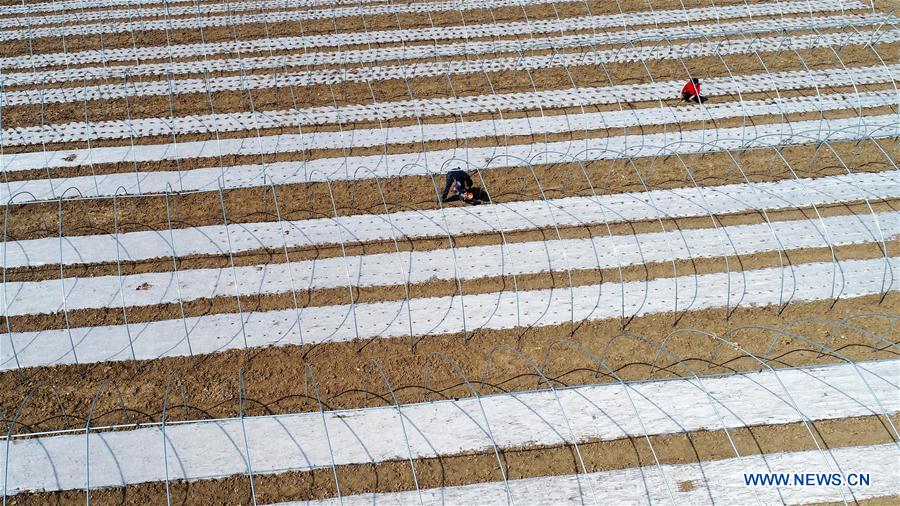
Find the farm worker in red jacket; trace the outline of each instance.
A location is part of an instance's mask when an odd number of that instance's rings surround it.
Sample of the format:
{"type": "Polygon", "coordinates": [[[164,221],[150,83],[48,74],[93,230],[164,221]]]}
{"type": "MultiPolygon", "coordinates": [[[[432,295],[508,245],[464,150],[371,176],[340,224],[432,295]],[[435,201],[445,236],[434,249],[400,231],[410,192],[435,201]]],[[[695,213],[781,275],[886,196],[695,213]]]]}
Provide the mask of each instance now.
{"type": "Polygon", "coordinates": [[[706,101],[707,97],[700,95],[700,89],[701,85],[699,79],[695,78],[691,78],[684,86],[681,91],[682,101],[689,102],[702,103],[706,101]]]}

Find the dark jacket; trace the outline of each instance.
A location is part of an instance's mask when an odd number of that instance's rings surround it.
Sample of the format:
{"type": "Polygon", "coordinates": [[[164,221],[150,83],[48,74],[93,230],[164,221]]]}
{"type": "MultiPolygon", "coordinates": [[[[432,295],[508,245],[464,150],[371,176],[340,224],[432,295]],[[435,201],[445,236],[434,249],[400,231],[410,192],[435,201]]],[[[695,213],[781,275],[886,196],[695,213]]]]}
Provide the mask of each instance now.
{"type": "Polygon", "coordinates": [[[470,176],[463,170],[456,169],[449,171],[446,175],[446,181],[444,189],[441,196],[441,200],[444,201],[447,199],[449,192],[455,183],[459,183],[462,189],[469,189],[473,187],[473,182],[470,176]]]}

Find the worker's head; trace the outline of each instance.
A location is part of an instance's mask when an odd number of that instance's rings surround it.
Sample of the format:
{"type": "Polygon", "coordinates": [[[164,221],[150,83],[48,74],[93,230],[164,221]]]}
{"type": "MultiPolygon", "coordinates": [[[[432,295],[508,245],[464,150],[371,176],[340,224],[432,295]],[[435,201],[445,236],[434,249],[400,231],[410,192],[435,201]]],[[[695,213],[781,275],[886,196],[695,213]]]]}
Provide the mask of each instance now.
{"type": "Polygon", "coordinates": [[[471,190],[466,190],[460,194],[461,199],[467,202],[472,201],[474,198],[474,194],[471,190]]]}
{"type": "Polygon", "coordinates": [[[700,84],[700,80],[697,78],[691,78],[691,82],[694,84],[700,84]]]}

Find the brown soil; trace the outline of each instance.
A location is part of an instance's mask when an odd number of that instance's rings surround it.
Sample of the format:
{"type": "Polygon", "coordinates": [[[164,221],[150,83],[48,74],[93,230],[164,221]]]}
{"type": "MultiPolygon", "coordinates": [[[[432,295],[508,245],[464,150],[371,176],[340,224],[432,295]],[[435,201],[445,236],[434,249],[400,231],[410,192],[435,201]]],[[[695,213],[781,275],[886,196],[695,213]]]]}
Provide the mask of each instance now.
{"type": "MultiPolygon", "coordinates": [[[[127,308],[127,321],[131,324],[153,321],[179,319],[182,315],[190,317],[229,313],[270,311],[340,304],[363,303],[411,298],[453,296],[461,293],[470,295],[511,291],[515,285],[521,291],[610,283],[641,281],[677,276],[690,276],[722,272],[730,272],[737,276],[749,270],[817,262],[832,262],[832,250],[826,247],[790,251],[780,257],[777,252],[756,254],[738,257],[729,256],[728,262],[722,257],[663,263],[652,263],[624,268],[621,272],[617,269],[563,271],[530,275],[481,278],[458,283],[454,280],[443,280],[405,286],[352,287],[271,294],[245,294],[240,297],[240,307],[233,295],[187,301],[181,304],[173,303],[127,308]]],[[[123,307],[74,310],[50,314],[7,317],[0,326],[0,332],[6,332],[7,324],[18,333],[72,327],[84,327],[125,324],[123,307]]],[[[854,259],[879,259],[885,256],[880,242],[834,248],[834,254],[839,261],[854,259]]],[[[891,243],[890,257],[900,252],[900,244],[891,243]]]]}
{"type": "Polygon", "coordinates": [[[690,480],[679,482],[678,487],[679,492],[690,492],[696,488],[695,482],[690,480]]]}
{"type": "Polygon", "coordinates": [[[238,406],[238,371],[243,371],[247,387],[245,414],[304,412],[318,409],[311,386],[315,380],[324,408],[331,409],[391,404],[390,398],[371,361],[379,362],[400,403],[472,395],[462,380],[441,356],[455,362],[481,394],[546,387],[529,360],[557,385],[574,385],[613,381],[610,370],[625,380],[656,379],[690,374],[685,366],[705,374],[761,369],[760,364],[742,351],[704,335],[704,331],[723,335],[775,367],[840,362],[843,356],[856,361],[898,357],[898,331],[891,318],[900,310],[900,295],[893,291],[884,298],[869,296],[843,300],[790,304],[779,313],[776,307],[738,308],[727,318],[723,309],[661,314],[631,318],[623,329],[620,319],[584,322],[573,329],[569,324],[529,329],[479,330],[470,333],[421,337],[412,348],[409,338],[267,348],[137,362],[119,362],[10,371],[0,374],[0,409],[10,417],[22,406],[17,433],[83,427],[92,401],[100,392],[91,425],[159,421],[168,382],[172,380],[169,419],[235,417],[238,406]],[[578,345],[605,360],[602,368],[578,345]],[[313,368],[315,379],[304,375],[304,363],[313,368]],[[668,334],[662,353],[658,346],[668,334]],[[428,368],[428,385],[422,380],[428,368]]]}
{"type": "Polygon", "coordinates": [[[873,0],[872,2],[873,8],[879,11],[884,13],[893,14],[898,8],[896,1],[892,0],[873,0]]]}
{"type": "MultiPolygon", "coordinates": [[[[817,444],[826,449],[896,442],[885,418],[860,417],[854,418],[789,424],[746,427],[738,429],[706,431],[581,443],[577,447],[579,458],[574,445],[517,448],[500,451],[500,460],[508,479],[513,480],[553,475],[567,475],[639,467],[653,467],[657,464],[685,464],[769,453],[818,450],[817,444]],[[815,435],[815,442],[809,434],[810,429],[815,435]]],[[[493,451],[414,460],[418,488],[422,489],[501,481],[500,463],[493,451]]],[[[272,475],[255,475],[253,482],[256,501],[264,503],[337,497],[333,471],[327,468],[309,472],[291,472],[272,475]]],[[[406,460],[337,467],[336,471],[341,494],[386,493],[416,490],[410,462],[406,460]]],[[[250,504],[252,500],[248,476],[233,476],[225,479],[170,483],[170,504],[250,504]]],[[[148,483],[119,488],[91,491],[92,504],[154,504],[166,501],[165,483],[148,483]]],[[[84,500],[84,491],[24,494],[15,497],[16,504],[76,503],[84,500]]],[[[673,494],[704,487],[703,483],[683,482],[673,494]]],[[[634,493],[642,493],[641,485],[636,485],[634,493]]],[[[892,421],[896,424],[900,417],[894,416],[892,421]]]]}
{"type": "MultiPolygon", "coordinates": [[[[527,168],[508,168],[482,171],[474,177],[477,185],[485,188],[495,202],[502,202],[607,194],[654,189],[717,185],[746,182],[734,163],[741,167],[749,180],[755,183],[787,179],[795,177],[783,161],[790,163],[796,176],[802,178],[861,172],[893,170],[897,163],[886,158],[884,153],[896,154],[896,147],[889,139],[878,143],[835,142],[831,146],[834,152],[821,145],[786,146],[778,152],[770,149],[754,149],[731,154],[725,153],[690,154],[678,157],[638,158],[627,160],[600,160],[582,165],[573,163],[534,167],[534,174],[527,168]]],[[[163,196],[122,197],[114,201],[110,198],[10,205],[8,214],[2,217],[8,241],[58,236],[60,232],[59,215],[61,206],[63,236],[114,233],[115,207],[120,233],[143,230],[166,230],[170,218],[173,229],[223,223],[223,212],[218,191],[172,195],[167,199],[163,196]]],[[[436,196],[443,186],[442,173],[431,178],[419,176],[291,185],[277,188],[280,216],[286,220],[301,220],[334,216],[335,207],[339,216],[430,209],[438,207],[436,196]]],[[[248,223],[277,220],[271,188],[243,188],[223,192],[224,206],[229,223],[248,223]]]]}

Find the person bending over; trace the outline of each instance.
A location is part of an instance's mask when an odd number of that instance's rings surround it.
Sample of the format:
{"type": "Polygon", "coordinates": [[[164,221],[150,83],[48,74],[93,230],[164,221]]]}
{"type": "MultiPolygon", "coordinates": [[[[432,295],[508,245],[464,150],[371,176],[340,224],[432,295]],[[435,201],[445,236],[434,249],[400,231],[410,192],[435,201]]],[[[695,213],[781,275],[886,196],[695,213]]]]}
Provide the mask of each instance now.
{"type": "Polygon", "coordinates": [[[446,174],[445,186],[440,201],[445,203],[451,200],[455,197],[466,202],[473,200],[473,182],[470,176],[463,170],[457,168],[450,171],[446,174]]]}
{"type": "Polygon", "coordinates": [[[682,100],[685,102],[704,103],[707,99],[707,97],[701,95],[700,89],[701,87],[699,79],[695,78],[691,78],[683,87],[681,91],[682,100]]]}

